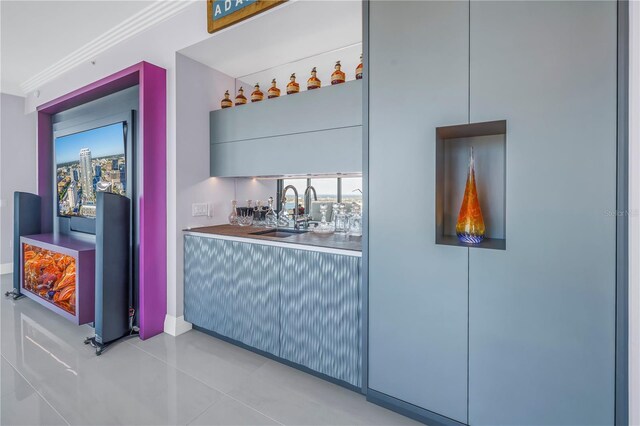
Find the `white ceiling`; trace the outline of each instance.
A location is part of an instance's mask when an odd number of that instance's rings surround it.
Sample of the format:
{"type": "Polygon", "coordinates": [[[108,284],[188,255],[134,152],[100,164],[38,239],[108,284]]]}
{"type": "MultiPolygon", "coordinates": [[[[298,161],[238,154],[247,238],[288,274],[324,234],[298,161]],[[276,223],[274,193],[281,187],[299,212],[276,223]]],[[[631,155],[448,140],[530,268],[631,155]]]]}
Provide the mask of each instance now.
{"type": "Polygon", "coordinates": [[[312,67],[317,65],[319,73],[318,77],[326,84],[330,84],[329,77],[336,59],[341,59],[348,78],[354,73],[361,52],[362,32],[362,1],[324,0],[301,0],[289,2],[255,19],[249,20],[222,31],[203,41],[180,51],[184,55],[235,78],[254,84],[257,80],[265,89],[273,77],[278,78],[280,88],[284,89],[291,72],[296,72],[301,87],[306,87],[306,80],[312,67]]]}
{"type": "Polygon", "coordinates": [[[19,85],[32,77],[142,10],[151,5],[149,1],[128,0],[124,1],[115,0],[47,1],[27,1],[23,0],[13,1],[1,0],[0,5],[0,45],[1,73],[0,86],[1,92],[24,95],[19,85]]]}

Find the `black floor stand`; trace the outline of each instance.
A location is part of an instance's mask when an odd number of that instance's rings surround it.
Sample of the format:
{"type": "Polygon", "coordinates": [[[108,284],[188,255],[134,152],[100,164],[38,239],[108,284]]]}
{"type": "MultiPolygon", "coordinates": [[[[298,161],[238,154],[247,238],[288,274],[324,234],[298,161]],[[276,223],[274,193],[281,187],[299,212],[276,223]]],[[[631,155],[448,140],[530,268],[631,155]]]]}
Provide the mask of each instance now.
{"type": "Polygon", "coordinates": [[[24,295],[18,292],[15,289],[10,291],[5,292],[5,297],[9,297],[11,296],[13,300],[17,300],[22,298],[25,297],[24,295]]]}
{"type": "Polygon", "coordinates": [[[135,336],[139,336],[139,329],[135,328],[131,332],[119,338],[106,343],[101,343],[96,341],[96,337],[87,337],[84,341],[84,345],[90,344],[95,350],[96,356],[100,356],[108,347],[117,342],[123,339],[135,336]]]}

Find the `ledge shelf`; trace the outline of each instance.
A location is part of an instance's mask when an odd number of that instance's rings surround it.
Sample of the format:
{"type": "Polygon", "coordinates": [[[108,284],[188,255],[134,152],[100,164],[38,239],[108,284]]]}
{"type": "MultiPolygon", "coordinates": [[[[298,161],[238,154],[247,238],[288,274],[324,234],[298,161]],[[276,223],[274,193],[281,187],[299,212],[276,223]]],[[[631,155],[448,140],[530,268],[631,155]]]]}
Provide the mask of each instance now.
{"type": "Polygon", "coordinates": [[[506,120],[497,121],[463,124],[436,128],[436,197],[435,208],[436,244],[449,245],[464,247],[506,250],[506,120]],[[476,184],[486,229],[486,237],[480,244],[467,244],[459,241],[455,232],[455,228],[460,207],[463,198],[468,170],[469,149],[472,145],[474,149],[476,184]]]}

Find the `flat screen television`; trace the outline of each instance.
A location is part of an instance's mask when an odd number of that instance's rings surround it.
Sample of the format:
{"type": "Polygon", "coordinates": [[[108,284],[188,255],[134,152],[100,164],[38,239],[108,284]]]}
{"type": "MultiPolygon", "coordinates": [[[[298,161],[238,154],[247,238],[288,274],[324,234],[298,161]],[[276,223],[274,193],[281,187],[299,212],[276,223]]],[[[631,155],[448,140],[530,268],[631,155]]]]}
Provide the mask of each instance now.
{"type": "Polygon", "coordinates": [[[122,195],[126,195],[127,178],[126,155],[126,121],[112,124],[55,138],[55,152],[58,216],[67,217],[95,218],[96,210],[96,193],[100,191],[116,193],[122,195]]]}

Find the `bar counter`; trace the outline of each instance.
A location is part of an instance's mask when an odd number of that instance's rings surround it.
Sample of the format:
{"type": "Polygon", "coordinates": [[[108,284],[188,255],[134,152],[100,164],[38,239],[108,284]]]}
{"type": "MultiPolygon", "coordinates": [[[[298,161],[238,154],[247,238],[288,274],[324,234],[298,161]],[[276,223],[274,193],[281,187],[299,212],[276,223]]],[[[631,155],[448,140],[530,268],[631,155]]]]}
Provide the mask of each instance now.
{"type": "Polygon", "coordinates": [[[263,244],[325,252],[355,256],[361,256],[362,244],[362,237],[348,236],[344,234],[320,234],[309,231],[304,233],[294,234],[284,238],[265,235],[254,235],[253,233],[269,230],[267,228],[261,227],[245,227],[230,225],[219,225],[213,226],[184,229],[185,232],[203,236],[247,242],[254,242],[263,244]]]}

